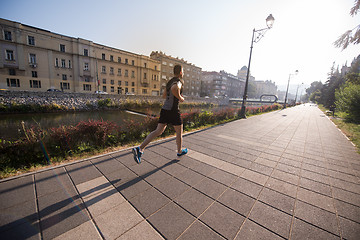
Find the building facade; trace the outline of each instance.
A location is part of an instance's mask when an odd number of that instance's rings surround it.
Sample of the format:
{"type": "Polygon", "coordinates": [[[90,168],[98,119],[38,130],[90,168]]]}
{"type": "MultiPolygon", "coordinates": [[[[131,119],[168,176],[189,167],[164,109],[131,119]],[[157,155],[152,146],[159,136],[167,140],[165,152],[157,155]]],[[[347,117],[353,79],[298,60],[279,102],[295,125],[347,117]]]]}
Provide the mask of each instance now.
{"type": "Polygon", "coordinates": [[[189,63],[183,59],[181,59],[166,55],[164,52],[154,51],[150,54],[150,58],[161,62],[161,71],[160,75],[161,83],[161,94],[164,90],[167,82],[174,76],[173,69],[176,64],[180,64],[183,68],[184,72],[183,78],[184,82],[184,90],[183,94],[189,96],[194,96],[199,97],[201,89],[201,68],[196,66],[193,64],[189,63]]]}
{"type": "Polygon", "coordinates": [[[216,72],[209,72],[203,71],[201,79],[201,96],[205,97],[206,96],[210,97],[225,98],[238,98],[242,97],[244,91],[245,81],[231,74],[224,71],[216,72]]]}
{"type": "Polygon", "coordinates": [[[114,94],[122,94],[126,93],[140,95],[160,95],[160,62],[149,57],[101,45],[85,39],[69,37],[16,22],[0,19],[0,89],[36,91],[46,91],[50,89],[57,89],[66,92],[93,93],[98,90],[114,94]]]}

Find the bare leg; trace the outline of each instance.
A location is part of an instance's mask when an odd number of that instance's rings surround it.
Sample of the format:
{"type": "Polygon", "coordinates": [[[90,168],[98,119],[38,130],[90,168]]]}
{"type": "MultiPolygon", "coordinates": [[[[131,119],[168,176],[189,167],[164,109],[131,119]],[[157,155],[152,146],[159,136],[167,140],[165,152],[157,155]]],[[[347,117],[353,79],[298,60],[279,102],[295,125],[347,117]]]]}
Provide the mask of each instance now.
{"type": "Polygon", "coordinates": [[[167,125],[162,123],[158,123],[156,130],[155,130],[148,135],[140,146],[140,150],[143,151],[150,142],[155,138],[161,135],[166,128],[167,125]]]}
{"type": "Polygon", "coordinates": [[[177,152],[180,153],[181,153],[182,149],[182,137],[183,129],[183,125],[176,125],[178,126],[174,126],[175,132],[176,132],[176,136],[177,152]]]}

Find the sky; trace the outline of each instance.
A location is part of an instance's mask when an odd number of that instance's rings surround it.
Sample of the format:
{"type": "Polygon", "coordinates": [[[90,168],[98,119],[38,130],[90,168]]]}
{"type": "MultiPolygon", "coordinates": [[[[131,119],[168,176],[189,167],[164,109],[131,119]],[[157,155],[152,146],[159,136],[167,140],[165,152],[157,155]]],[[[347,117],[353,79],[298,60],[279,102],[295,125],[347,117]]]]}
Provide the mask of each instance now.
{"type": "Polygon", "coordinates": [[[344,50],[334,47],[333,43],[342,34],[360,24],[360,13],[352,18],[349,13],[356,0],[197,0],[183,0],[179,1],[167,0],[71,0],[54,1],[50,0],[0,0],[0,17],[71,37],[87,39],[100,44],[148,56],[153,51],[160,51],[172,56],[182,58],[206,71],[218,71],[222,70],[235,75],[241,67],[248,66],[250,51],[252,31],[265,28],[267,15],[272,14],[275,19],[274,25],[259,42],[254,43],[250,71],[256,80],[271,80],[281,89],[285,88],[290,76],[290,91],[303,82],[302,88],[308,86],[314,81],[325,83],[334,61],[336,66],[350,65],[351,61],[360,54],[360,44],[351,46],[344,50]],[[296,70],[300,72],[296,75],[292,75],[296,70]]]}

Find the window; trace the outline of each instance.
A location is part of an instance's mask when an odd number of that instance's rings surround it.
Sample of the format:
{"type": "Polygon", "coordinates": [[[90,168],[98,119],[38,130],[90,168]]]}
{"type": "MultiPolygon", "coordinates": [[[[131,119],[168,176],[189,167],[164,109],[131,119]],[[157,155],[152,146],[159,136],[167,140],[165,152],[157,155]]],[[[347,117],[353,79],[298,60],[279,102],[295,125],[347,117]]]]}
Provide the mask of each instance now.
{"type": "Polygon", "coordinates": [[[142,89],[142,93],[145,94],[147,94],[147,89],[142,89]]]}
{"type": "Polygon", "coordinates": [[[135,82],[131,82],[131,86],[135,86],[135,82]]]}
{"type": "Polygon", "coordinates": [[[114,80],[111,80],[111,85],[114,85],[114,80]]]}
{"type": "Polygon", "coordinates": [[[5,40],[12,41],[12,33],[9,31],[4,31],[4,36],[5,40]]]}
{"type": "Polygon", "coordinates": [[[13,50],[6,50],[6,60],[12,61],[16,60],[14,58],[14,55],[13,50]]]}
{"type": "Polygon", "coordinates": [[[102,73],[106,73],[106,66],[102,66],[102,73]]]}
{"type": "Polygon", "coordinates": [[[103,79],[103,84],[106,84],[106,79],[103,79]]]}
{"type": "Polygon", "coordinates": [[[121,81],[118,81],[118,85],[121,86],[121,81]]]}
{"type": "Polygon", "coordinates": [[[67,75],[66,74],[62,74],[62,80],[67,80],[67,75]]]}
{"type": "Polygon", "coordinates": [[[131,77],[134,78],[135,78],[135,71],[132,71],[131,77]]]}
{"type": "Polygon", "coordinates": [[[118,63],[121,63],[121,57],[118,57],[118,63]]]}
{"type": "Polygon", "coordinates": [[[69,90],[70,88],[70,83],[65,82],[61,82],[60,85],[61,85],[61,89],[64,90],[64,89],[67,90],[65,89],[69,90]]]}
{"type": "Polygon", "coordinates": [[[84,71],[89,71],[89,63],[84,63],[84,71]]]}
{"type": "Polygon", "coordinates": [[[57,57],[55,60],[55,66],[58,67],[59,67],[59,62],[57,57]]]}
{"type": "Polygon", "coordinates": [[[86,91],[91,91],[91,85],[89,84],[83,84],[83,90],[86,91]]]}
{"type": "Polygon", "coordinates": [[[35,45],[35,38],[32,36],[28,36],[28,44],[31,45],[35,45]]]}
{"type": "Polygon", "coordinates": [[[110,75],[114,75],[114,68],[112,67],[110,67],[110,75]]]}
{"type": "Polygon", "coordinates": [[[38,77],[37,72],[38,71],[32,71],[32,76],[33,78],[37,78],[38,77]]]}
{"type": "Polygon", "coordinates": [[[9,71],[9,75],[16,75],[16,73],[15,69],[11,69],[10,67],[9,71]]]}
{"type": "Polygon", "coordinates": [[[132,61],[132,65],[134,66],[135,65],[135,61],[133,59],[132,61]]]}
{"type": "Polygon", "coordinates": [[[86,82],[91,82],[91,81],[90,77],[85,77],[84,80],[86,82]]]}
{"type": "Polygon", "coordinates": [[[125,81],[125,86],[128,86],[128,81],[125,81]]]}
{"type": "Polygon", "coordinates": [[[144,67],[147,68],[147,63],[144,63],[144,67]]]}
{"type": "Polygon", "coordinates": [[[157,66],[155,66],[155,70],[157,70],[157,66]]]}
{"type": "Polygon", "coordinates": [[[163,61],[162,64],[164,65],[168,65],[166,64],[168,63],[163,61]]]}
{"type": "Polygon", "coordinates": [[[88,49],[84,49],[84,56],[88,56],[88,49]]]}
{"type": "Polygon", "coordinates": [[[125,88],[125,93],[129,92],[128,91],[128,88],[125,88]]]}
{"type": "Polygon", "coordinates": [[[103,86],[103,91],[106,92],[107,92],[107,90],[106,86],[103,86]]]}
{"type": "Polygon", "coordinates": [[[128,70],[125,70],[125,77],[128,77],[128,70]]]}
{"type": "Polygon", "coordinates": [[[128,59],[125,59],[125,64],[128,64],[128,59]]]}
{"type": "Polygon", "coordinates": [[[29,63],[34,64],[36,64],[36,54],[31,54],[30,52],[29,57],[29,63]]]}
{"type": "Polygon", "coordinates": [[[30,80],[30,88],[41,88],[41,81],[35,80],[30,80]]]}
{"type": "Polygon", "coordinates": [[[147,73],[144,73],[144,79],[147,79],[147,73]]]}
{"type": "Polygon", "coordinates": [[[60,45],[60,50],[61,52],[65,52],[65,45],[61,44],[60,45]]]}
{"type": "Polygon", "coordinates": [[[155,83],[153,88],[156,89],[156,85],[155,83]]]}
{"type": "Polygon", "coordinates": [[[122,72],[120,68],[118,70],[118,76],[121,76],[122,74],[122,72]]]}
{"type": "Polygon", "coordinates": [[[66,68],[66,64],[65,59],[61,59],[61,66],[62,68],[66,68]]]}
{"type": "Polygon", "coordinates": [[[168,64],[170,65],[168,66],[173,67],[173,64],[171,63],[168,64]]]}
{"type": "Polygon", "coordinates": [[[111,90],[111,92],[115,92],[115,89],[112,85],[111,88],[110,92],[111,90]]]}
{"type": "Polygon", "coordinates": [[[112,61],[114,61],[113,56],[114,55],[110,55],[110,61],[114,62],[112,61]]]}
{"type": "Polygon", "coordinates": [[[11,79],[7,78],[7,86],[10,87],[20,87],[20,84],[19,79],[11,79]]]}
{"type": "Polygon", "coordinates": [[[131,92],[134,93],[135,91],[135,89],[133,88],[131,88],[131,92]]]}
{"type": "Polygon", "coordinates": [[[68,64],[69,69],[72,68],[71,63],[71,59],[70,61],[69,59],[68,64]]]}
{"type": "Polygon", "coordinates": [[[102,56],[102,60],[105,60],[105,54],[103,52],[102,56]]]}

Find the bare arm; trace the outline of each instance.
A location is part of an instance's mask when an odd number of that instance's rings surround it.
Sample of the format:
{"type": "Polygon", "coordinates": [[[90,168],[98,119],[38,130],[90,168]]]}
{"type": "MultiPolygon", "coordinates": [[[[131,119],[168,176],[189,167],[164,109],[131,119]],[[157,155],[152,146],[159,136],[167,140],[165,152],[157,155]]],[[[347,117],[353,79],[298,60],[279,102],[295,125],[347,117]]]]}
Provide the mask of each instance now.
{"type": "Polygon", "coordinates": [[[171,87],[171,91],[175,97],[179,99],[180,102],[183,102],[185,100],[183,96],[181,96],[180,89],[178,85],[179,84],[175,84],[171,87]]]}
{"type": "Polygon", "coordinates": [[[167,95],[167,92],[166,87],[163,92],[162,98],[166,99],[167,95]]]}

